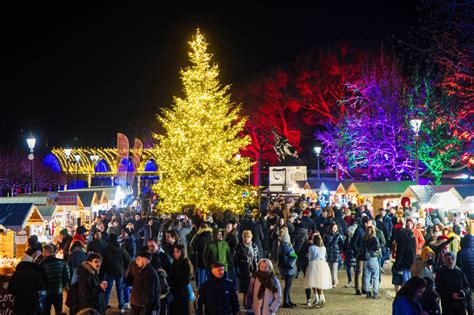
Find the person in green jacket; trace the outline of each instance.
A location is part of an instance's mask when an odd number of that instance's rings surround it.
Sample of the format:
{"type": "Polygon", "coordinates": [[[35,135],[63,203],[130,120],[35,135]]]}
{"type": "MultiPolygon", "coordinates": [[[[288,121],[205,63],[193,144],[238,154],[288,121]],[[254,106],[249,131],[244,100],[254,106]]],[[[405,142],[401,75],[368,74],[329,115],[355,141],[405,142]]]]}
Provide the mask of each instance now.
{"type": "Polygon", "coordinates": [[[223,229],[217,228],[212,229],[212,242],[208,243],[204,249],[203,258],[204,264],[208,272],[210,272],[211,266],[215,263],[220,263],[224,265],[226,276],[230,266],[232,265],[232,261],[230,248],[227,242],[223,240],[223,229]]]}

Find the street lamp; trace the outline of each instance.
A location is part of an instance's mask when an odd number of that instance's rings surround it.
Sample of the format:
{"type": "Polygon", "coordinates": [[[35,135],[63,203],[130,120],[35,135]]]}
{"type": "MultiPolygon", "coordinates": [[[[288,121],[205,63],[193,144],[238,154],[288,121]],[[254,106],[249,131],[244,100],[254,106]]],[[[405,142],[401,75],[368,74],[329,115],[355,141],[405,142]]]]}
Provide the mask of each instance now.
{"type": "Polygon", "coordinates": [[[66,182],[65,189],[63,190],[67,190],[68,184],[68,180],[70,169],[70,165],[69,161],[72,150],[71,148],[67,147],[64,150],[64,151],[66,158],[66,165],[67,169],[66,172],[66,182]]]}
{"type": "Polygon", "coordinates": [[[418,163],[419,165],[418,158],[418,148],[419,136],[419,132],[421,127],[422,121],[421,119],[413,119],[409,121],[412,129],[415,134],[415,147],[416,145],[415,154],[415,177],[416,185],[420,184],[419,183],[419,168],[418,163]]]}
{"type": "Polygon", "coordinates": [[[76,179],[75,177],[76,184],[76,188],[78,188],[78,168],[79,162],[81,158],[82,157],[78,154],[75,154],[74,156],[76,163],[76,179]]]}
{"type": "Polygon", "coordinates": [[[28,154],[28,158],[31,162],[31,191],[33,194],[34,190],[34,149],[36,142],[36,138],[30,132],[30,136],[27,139],[27,143],[30,150],[30,153],[28,154]]]}
{"type": "Polygon", "coordinates": [[[95,168],[97,163],[99,160],[99,155],[95,154],[91,154],[90,156],[90,160],[93,162],[93,166],[94,176],[95,178],[96,172],[95,168]]]}
{"type": "Polygon", "coordinates": [[[319,155],[320,157],[321,148],[320,146],[316,146],[315,148],[314,146],[314,150],[317,156],[317,164],[318,174],[317,172],[318,176],[318,180],[320,180],[320,160],[319,155]]]}

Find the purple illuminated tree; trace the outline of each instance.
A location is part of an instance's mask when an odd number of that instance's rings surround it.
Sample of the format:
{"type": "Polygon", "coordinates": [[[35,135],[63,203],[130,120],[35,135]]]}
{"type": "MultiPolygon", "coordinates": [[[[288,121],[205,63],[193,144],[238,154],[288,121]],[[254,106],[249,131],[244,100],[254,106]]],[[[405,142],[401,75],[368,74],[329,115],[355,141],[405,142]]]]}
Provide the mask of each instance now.
{"type": "Polygon", "coordinates": [[[360,173],[365,173],[369,179],[383,179],[400,180],[404,178],[413,176],[414,166],[410,155],[405,149],[409,136],[405,115],[407,111],[403,96],[405,82],[400,72],[397,60],[393,57],[388,58],[381,55],[380,59],[367,68],[359,81],[346,84],[346,95],[340,102],[341,106],[345,106],[346,110],[345,118],[325,131],[316,133],[316,138],[324,144],[323,156],[329,169],[333,170],[337,162],[341,174],[360,173]]]}

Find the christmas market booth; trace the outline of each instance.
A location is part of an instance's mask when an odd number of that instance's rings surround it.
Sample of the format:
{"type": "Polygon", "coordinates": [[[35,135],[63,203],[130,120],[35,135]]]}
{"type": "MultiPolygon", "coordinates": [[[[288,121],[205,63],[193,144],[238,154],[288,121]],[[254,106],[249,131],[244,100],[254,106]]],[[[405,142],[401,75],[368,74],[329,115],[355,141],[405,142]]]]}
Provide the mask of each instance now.
{"type": "Polygon", "coordinates": [[[2,226],[2,230],[0,230],[0,256],[2,257],[0,260],[0,266],[13,258],[18,258],[24,256],[24,253],[27,247],[27,240],[30,235],[41,235],[44,230],[44,220],[36,206],[31,203],[4,203],[0,205],[0,225],[2,226]]]}
{"type": "Polygon", "coordinates": [[[349,187],[354,181],[342,181],[344,182],[339,182],[336,188],[334,197],[337,204],[343,205],[347,205],[349,200],[347,196],[347,191],[349,187]]]}
{"type": "Polygon", "coordinates": [[[402,195],[409,186],[415,183],[412,181],[407,181],[391,182],[385,181],[387,182],[354,182],[347,188],[347,198],[354,204],[371,206],[375,214],[377,214],[379,208],[387,208],[400,205],[402,195]]]}

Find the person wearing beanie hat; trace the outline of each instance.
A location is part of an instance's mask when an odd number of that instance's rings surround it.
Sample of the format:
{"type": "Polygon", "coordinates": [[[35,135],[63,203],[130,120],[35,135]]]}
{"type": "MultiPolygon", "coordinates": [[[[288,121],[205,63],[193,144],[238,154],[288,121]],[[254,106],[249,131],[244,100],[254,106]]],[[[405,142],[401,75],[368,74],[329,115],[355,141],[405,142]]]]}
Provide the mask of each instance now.
{"type": "Polygon", "coordinates": [[[284,293],[283,295],[284,299],[283,308],[292,308],[296,307],[296,304],[292,302],[290,293],[292,285],[293,279],[297,273],[297,267],[296,265],[297,255],[294,249],[291,244],[289,235],[290,234],[286,233],[281,236],[281,242],[277,252],[278,254],[278,265],[280,273],[283,277],[285,282],[284,293]]]}
{"type": "Polygon", "coordinates": [[[447,251],[444,255],[444,261],[445,265],[436,273],[436,280],[435,278],[436,287],[441,299],[441,303],[443,314],[466,314],[466,310],[472,314],[472,310],[468,310],[471,301],[470,297],[471,291],[469,283],[463,271],[456,266],[456,255],[452,252],[447,251]]]}
{"type": "Polygon", "coordinates": [[[76,241],[77,240],[81,241],[84,244],[86,244],[86,234],[87,230],[84,226],[80,225],[76,230],[76,232],[73,237],[72,242],[76,241]]]}

